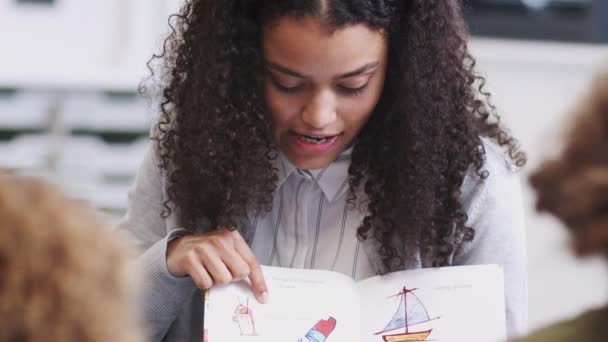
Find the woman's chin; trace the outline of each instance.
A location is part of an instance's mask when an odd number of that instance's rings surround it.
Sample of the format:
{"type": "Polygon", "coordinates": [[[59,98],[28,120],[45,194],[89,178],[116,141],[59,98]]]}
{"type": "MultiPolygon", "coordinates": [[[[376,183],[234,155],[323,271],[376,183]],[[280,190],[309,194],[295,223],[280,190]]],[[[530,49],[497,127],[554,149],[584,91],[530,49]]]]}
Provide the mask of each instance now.
{"type": "Polygon", "coordinates": [[[315,159],[309,158],[300,158],[302,159],[296,161],[292,161],[292,162],[298,169],[305,170],[311,170],[322,169],[329,165],[333,160],[334,159],[324,158],[313,158],[315,159]]]}

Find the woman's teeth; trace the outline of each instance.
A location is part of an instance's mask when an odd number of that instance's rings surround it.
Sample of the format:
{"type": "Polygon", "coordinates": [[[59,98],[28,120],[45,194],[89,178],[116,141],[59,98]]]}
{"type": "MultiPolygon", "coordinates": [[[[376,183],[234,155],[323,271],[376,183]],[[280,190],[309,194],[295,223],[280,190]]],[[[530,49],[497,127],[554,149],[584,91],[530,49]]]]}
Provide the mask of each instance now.
{"type": "Polygon", "coordinates": [[[302,140],[307,143],[316,144],[321,144],[326,142],[332,137],[314,137],[302,135],[298,135],[298,137],[302,140]]]}

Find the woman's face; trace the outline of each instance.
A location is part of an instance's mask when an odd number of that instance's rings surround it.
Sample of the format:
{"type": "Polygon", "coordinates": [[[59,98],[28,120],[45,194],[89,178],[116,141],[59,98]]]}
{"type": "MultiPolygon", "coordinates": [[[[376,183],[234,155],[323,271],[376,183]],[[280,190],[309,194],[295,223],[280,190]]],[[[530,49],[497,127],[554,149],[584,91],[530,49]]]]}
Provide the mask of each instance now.
{"type": "Polygon", "coordinates": [[[347,26],[333,32],[328,31],[320,18],[314,17],[299,19],[284,17],[265,26],[263,32],[262,47],[266,64],[265,93],[266,102],[273,121],[273,135],[276,143],[292,163],[300,169],[320,169],[334,161],[340,153],[352,143],[369,118],[381,95],[385,78],[388,45],[383,31],[373,30],[362,24],[347,26]]]}

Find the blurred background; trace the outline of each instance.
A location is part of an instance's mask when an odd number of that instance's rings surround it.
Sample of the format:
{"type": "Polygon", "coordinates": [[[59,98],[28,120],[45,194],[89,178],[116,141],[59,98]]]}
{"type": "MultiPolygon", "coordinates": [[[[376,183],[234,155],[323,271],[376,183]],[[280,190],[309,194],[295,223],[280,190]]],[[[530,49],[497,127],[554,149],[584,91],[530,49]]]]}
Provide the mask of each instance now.
{"type": "MultiPolygon", "coordinates": [[[[146,148],[148,130],[158,111],[137,94],[138,83],[147,75],[146,61],[162,45],[162,38],[168,31],[167,18],[179,8],[178,0],[0,0],[0,162],[0,166],[45,176],[58,184],[73,196],[92,203],[111,220],[121,216],[126,206],[126,194],[146,148]]],[[[533,209],[534,198],[526,182],[527,176],[544,157],[553,154],[561,140],[564,124],[577,100],[587,89],[594,74],[603,67],[608,67],[608,0],[465,0],[465,14],[473,37],[470,47],[478,62],[478,71],[489,79],[487,86],[504,121],[521,141],[529,156],[529,166],[521,173],[527,219],[531,329],[574,315],[608,301],[608,273],[602,261],[597,259],[576,260],[568,250],[567,232],[552,218],[537,215],[533,209]]]]}

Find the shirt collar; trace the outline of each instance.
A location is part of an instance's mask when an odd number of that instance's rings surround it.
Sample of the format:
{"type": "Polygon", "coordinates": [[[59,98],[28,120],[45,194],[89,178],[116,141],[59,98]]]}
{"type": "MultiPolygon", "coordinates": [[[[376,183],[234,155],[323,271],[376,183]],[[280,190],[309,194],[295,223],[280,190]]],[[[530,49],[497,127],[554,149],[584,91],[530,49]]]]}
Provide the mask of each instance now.
{"type": "Polygon", "coordinates": [[[320,187],[328,201],[332,204],[342,194],[349,189],[348,172],[351,162],[351,156],[353,147],[350,147],[339,154],[335,161],[322,169],[312,170],[300,170],[295,167],[282,152],[279,152],[275,162],[278,170],[278,179],[277,188],[280,188],[290,175],[295,172],[299,172],[303,175],[308,177],[316,183],[320,187]]]}

